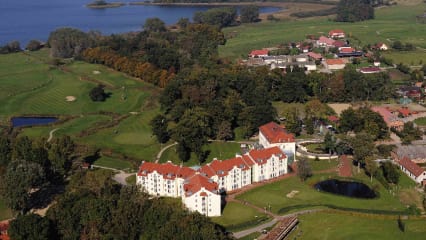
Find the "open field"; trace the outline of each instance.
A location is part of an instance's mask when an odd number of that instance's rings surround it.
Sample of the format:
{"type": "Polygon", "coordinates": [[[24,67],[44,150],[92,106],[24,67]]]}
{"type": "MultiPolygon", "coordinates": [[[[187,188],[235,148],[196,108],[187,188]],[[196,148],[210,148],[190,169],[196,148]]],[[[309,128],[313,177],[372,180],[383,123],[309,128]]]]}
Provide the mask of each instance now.
{"type": "MultiPolygon", "coordinates": [[[[342,29],[351,36],[352,44],[361,46],[381,42],[389,44],[393,41],[398,40],[411,43],[418,47],[426,48],[425,34],[426,30],[426,24],[416,24],[416,15],[422,14],[426,8],[424,4],[421,5],[407,6],[398,5],[393,7],[387,7],[376,10],[376,19],[362,22],[352,23],[341,23],[332,21],[325,17],[305,20],[295,20],[275,22],[263,22],[252,24],[246,24],[239,26],[224,29],[225,34],[233,37],[227,39],[226,45],[220,47],[220,55],[224,57],[234,58],[246,58],[247,54],[253,49],[259,49],[267,47],[273,47],[286,42],[296,42],[304,39],[307,34],[326,34],[329,30],[337,28],[342,29]]],[[[420,58],[424,53],[421,49],[413,53],[420,58]]],[[[411,60],[403,63],[410,64],[411,60]]]]}
{"type": "Polygon", "coordinates": [[[426,229],[424,226],[424,220],[403,220],[405,227],[405,232],[402,232],[398,227],[397,220],[395,219],[374,218],[362,216],[355,216],[343,213],[333,213],[335,212],[325,213],[319,213],[309,214],[299,216],[299,226],[290,235],[287,239],[304,239],[308,240],[315,239],[373,239],[377,240],[384,239],[423,239],[426,233],[426,229]]]}
{"type": "Polygon", "coordinates": [[[103,156],[100,157],[100,158],[96,160],[93,164],[100,166],[117,169],[121,170],[125,169],[129,169],[133,167],[131,163],[126,161],[114,158],[103,156]]]}
{"type": "MultiPolygon", "coordinates": [[[[421,65],[426,63],[426,49],[421,49],[423,50],[411,51],[402,51],[404,52],[392,51],[386,52],[382,55],[393,60],[393,63],[397,64],[402,63],[406,64],[410,66],[416,66],[421,65]]],[[[426,35],[424,39],[426,42],[426,35]]]]}
{"type": "MultiPolygon", "coordinates": [[[[240,144],[232,142],[212,142],[205,146],[204,150],[210,151],[210,152],[206,159],[205,163],[211,162],[215,158],[222,160],[232,158],[237,154],[241,154],[240,144]]],[[[171,161],[176,164],[180,164],[181,162],[176,153],[176,148],[175,146],[166,150],[161,157],[160,160],[161,163],[164,163],[168,161],[171,161]]],[[[191,154],[191,159],[184,163],[185,166],[189,166],[200,165],[195,154],[191,154]]]]}
{"type": "Polygon", "coordinates": [[[6,206],[2,198],[0,198],[0,221],[3,220],[12,218],[12,213],[10,209],[6,207],[6,206]]]}
{"type": "Polygon", "coordinates": [[[247,228],[264,223],[269,220],[268,216],[252,208],[247,207],[241,204],[233,202],[228,203],[223,211],[222,216],[218,217],[212,217],[211,220],[225,227],[229,231],[236,231],[247,228]]]}
{"type": "Polygon", "coordinates": [[[402,204],[397,196],[395,196],[385,189],[374,178],[371,184],[369,180],[363,173],[356,176],[353,180],[360,181],[378,190],[380,197],[369,200],[352,198],[326,193],[316,191],[312,186],[317,182],[331,178],[336,178],[337,174],[331,173],[329,174],[316,174],[304,183],[297,178],[293,177],[277,182],[253,189],[237,197],[238,199],[247,201],[260,207],[271,206],[271,211],[275,213],[283,214],[294,211],[309,208],[324,208],[328,207],[342,209],[358,211],[366,211],[373,210],[379,212],[400,212],[405,210],[406,206],[402,204]],[[292,198],[285,197],[287,194],[294,190],[300,192],[292,198]]]}
{"type": "Polygon", "coordinates": [[[312,170],[315,172],[316,171],[331,170],[329,169],[337,168],[338,164],[339,164],[339,160],[335,159],[326,160],[322,160],[316,161],[312,159],[310,159],[308,160],[312,170]]]}

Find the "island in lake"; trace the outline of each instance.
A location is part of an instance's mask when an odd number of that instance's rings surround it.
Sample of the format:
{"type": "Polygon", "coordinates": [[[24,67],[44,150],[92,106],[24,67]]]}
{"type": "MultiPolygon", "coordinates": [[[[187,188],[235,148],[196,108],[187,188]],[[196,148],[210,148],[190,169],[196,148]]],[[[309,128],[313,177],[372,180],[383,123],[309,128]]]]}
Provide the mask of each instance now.
{"type": "Polygon", "coordinates": [[[103,0],[96,0],[91,3],[87,4],[86,7],[91,8],[99,9],[108,8],[113,8],[120,7],[126,5],[125,3],[121,2],[113,2],[109,3],[103,0]]]}

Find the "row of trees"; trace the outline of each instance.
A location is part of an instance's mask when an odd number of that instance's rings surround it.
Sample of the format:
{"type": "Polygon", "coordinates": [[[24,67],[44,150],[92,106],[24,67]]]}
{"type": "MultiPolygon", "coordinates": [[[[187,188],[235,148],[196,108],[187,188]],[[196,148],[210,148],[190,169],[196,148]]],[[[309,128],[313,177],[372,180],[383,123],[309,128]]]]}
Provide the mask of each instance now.
{"type": "Polygon", "coordinates": [[[362,21],[370,19],[374,19],[374,6],[373,8],[374,1],[370,0],[340,0],[340,1],[337,6],[337,12],[336,21],[341,22],[355,22],[362,21]]]}
{"type": "MultiPolygon", "coordinates": [[[[195,23],[201,23],[213,25],[217,26],[221,28],[231,26],[237,24],[237,20],[238,14],[236,7],[223,7],[221,8],[213,8],[206,11],[201,12],[201,11],[194,13],[193,19],[195,23]]],[[[241,7],[240,12],[240,21],[243,23],[249,23],[258,21],[259,17],[259,7],[254,5],[247,5],[241,7]]]]}

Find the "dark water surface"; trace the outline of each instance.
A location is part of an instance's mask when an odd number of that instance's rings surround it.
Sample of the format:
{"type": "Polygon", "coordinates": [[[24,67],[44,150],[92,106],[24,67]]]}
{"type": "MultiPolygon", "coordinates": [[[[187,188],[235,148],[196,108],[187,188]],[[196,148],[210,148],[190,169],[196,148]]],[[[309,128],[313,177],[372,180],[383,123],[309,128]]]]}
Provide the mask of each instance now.
{"type": "Polygon", "coordinates": [[[362,183],[356,182],[342,181],[334,179],[329,179],[331,180],[326,180],[318,183],[314,186],[317,190],[331,193],[339,195],[342,195],[355,198],[360,198],[371,199],[376,197],[375,192],[366,185],[362,183]]]}
{"type": "Polygon", "coordinates": [[[57,121],[58,119],[54,117],[15,117],[11,119],[12,125],[12,127],[31,126],[38,125],[46,125],[57,121]]]}
{"type": "MultiPolygon", "coordinates": [[[[117,8],[97,9],[92,9],[85,7],[86,4],[92,2],[92,0],[0,0],[0,45],[3,45],[13,40],[17,40],[21,42],[21,47],[25,47],[26,44],[30,39],[47,40],[49,33],[59,27],[73,27],[78,28],[84,31],[93,30],[97,30],[105,34],[120,33],[141,30],[142,26],[147,18],[157,17],[163,20],[167,24],[172,24],[177,22],[180,18],[185,17],[192,19],[194,12],[207,10],[211,7],[199,6],[194,7],[188,6],[130,6],[128,5],[117,8]]],[[[277,7],[262,7],[259,12],[264,13],[278,11],[277,7]]],[[[123,2],[131,2],[132,0],[123,0],[123,2]]]]}

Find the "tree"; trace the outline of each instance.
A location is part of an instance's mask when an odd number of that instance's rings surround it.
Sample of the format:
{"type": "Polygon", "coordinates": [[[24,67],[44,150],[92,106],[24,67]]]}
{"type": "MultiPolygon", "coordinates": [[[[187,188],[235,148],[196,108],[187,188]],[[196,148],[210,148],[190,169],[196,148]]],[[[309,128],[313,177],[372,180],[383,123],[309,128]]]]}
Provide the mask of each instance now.
{"type": "Polygon", "coordinates": [[[180,18],[177,23],[177,25],[181,28],[185,28],[190,24],[190,20],[187,18],[180,18]]]}
{"type": "Polygon", "coordinates": [[[389,183],[397,184],[399,180],[400,174],[398,170],[398,167],[393,164],[390,162],[387,161],[383,163],[381,167],[382,167],[383,174],[386,179],[389,183]]]}
{"type": "Polygon", "coordinates": [[[7,204],[12,210],[24,212],[28,210],[31,205],[31,198],[32,194],[47,184],[45,170],[37,163],[19,160],[14,160],[9,163],[4,179],[3,185],[2,187],[3,191],[3,195],[7,204]]]}
{"type": "Polygon", "coordinates": [[[308,177],[312,176],[312,172],[311,167],[308,160],[304,158],[303,158],[297,161],[297,175],[300,179],[301,181],[305,181],[308,177]]]}
{"type": "Polygon", "coordinates": [[[92,101],[105,101],[107,95],[104,90],[104,86],[103,85],[99,85],[95,87],[90,91],[89,95],[92,101]]]}
{"type": "Polygon", "coordinates": [[[315,129],[314,126],[314,122],[312,118],[308,118],[306,119],[305,120],[306,130],[307,134],[314,134],[315,129]]]}
{"type": "Polygon", "coordinates": [[[228,140],[233,139],[233,133],[231,123],[227,121],[222,121],[219,126],[217,135],[217,139],[222,140],[228,140]]]}
{"type": "Polygon", "coordinates": [[[325,151],[330,153],[331,154],[335,152],[336,146],[336,140],[335,140],[333,135],[328,131],[325,136],[324,139],[324,149],[325,151]]]}
{"type": "Polygon", "coordinates": [[[158,115],[152,119],[150,123],[152,129],[153,135],[157,137],[158,142],[162,143],[166,143],[170,138],[170,136],[168,130],[168,122],[165,116],[163,115],[158,115]]]}
{"type": "Polygon", "coordinates": [[[237,16],[237,12],[236,8],[226,7],[223,7],[219,8],[212,8],[204,12],[195,12],[194,15],[193,19],[195,23],[199,23],[213,25],[217,26],[220,28],[227,27],[225,26],[230,26],[235,23],[235,20],[237,16]]]}
{"type": "Polygon", "coordinates": [[[52,32],[51,31],[48,41],[50,48],[50,53],[52,57],[59,58],[63,58],[78,57],[86,49],[92,46],[93,44],[91,40],[87,34],[77,29],[69,28],[60,28],[52,32]]]}
{"type": "Polygon", "coordinates": [[[362,21],[370,19],[374,19],[374,8],[371,3],[370,0],[340,0],[340,1],[337,6],[337,12],[336,21],[341,22],[353,22],[362,21]]]}
{"type": "Polygon", "coordinates": [[[36,51],[42,48],[43,46],[41,42],[37,40],[29,40],[31,41],[27,44],[26,49],[30,51],[36,51]]]}
{"type": "Polygon", "coordinates": [[[157,18],[149,18],[147,19],[146,19],[145,23],[143,26],[144,30],[150,32],[165,32],[166,30],[165,24],[161,19],[157,18]]]}
{"type": "Polygon", "coordinates": [[[8,233],[11,239],[18,240],[26,240],[30,239],[35,240],[40,240],[57,239],[55,231],[49,219],[44,217],[42,217],[36,214],[31,213],[27,215],[18,215],[18,217],[10,222],[10,227],[9,225],[8,233]]]}
{"type": "Polygon", "coordinates": [[[7,166],[11,159],[11,154],[12,152],[10,140],[4,135],[0,135],[0,166],[7,166]]]}
{"type": "Polygon", "coordinates": [[[377,164],[372,157],[367,157],[365,161],[365,167],[366,173],[370,176],[370,180],[372,183],[372,179],[375,174],[376,174],[379,169],[377,165],[377,164]]]}
{"type": "Polygon", "coordinates": [[[72,160],[75,144],[69,136],[62,136],[62,137],[54,139],[51,143],[50,147],[48,151],[49,153],[49,157],[51,164],[51,168],[54,174],[63,177],[70,169],[72,164],[72,160]]]}
{"type": "Polygon", "coordinates": [[[364,132],[360,132],[362,133],[359,133],[354,137],[350,139],[350,142],[353,153],[354,160],[358,162],[358,170],[361,165],[365,163],[366,158],[373,155],[375,151],[375,147],[373,139],[370,135],[364,132]]]}
{"type": "Polygon", "coordinates": [[[249,23],[258,21],[259,15],[259,7],[254,5],[248,5],[241,7],[241,11],[240,9],[241,14],[240,18],[242,23],[249,23]]]}

